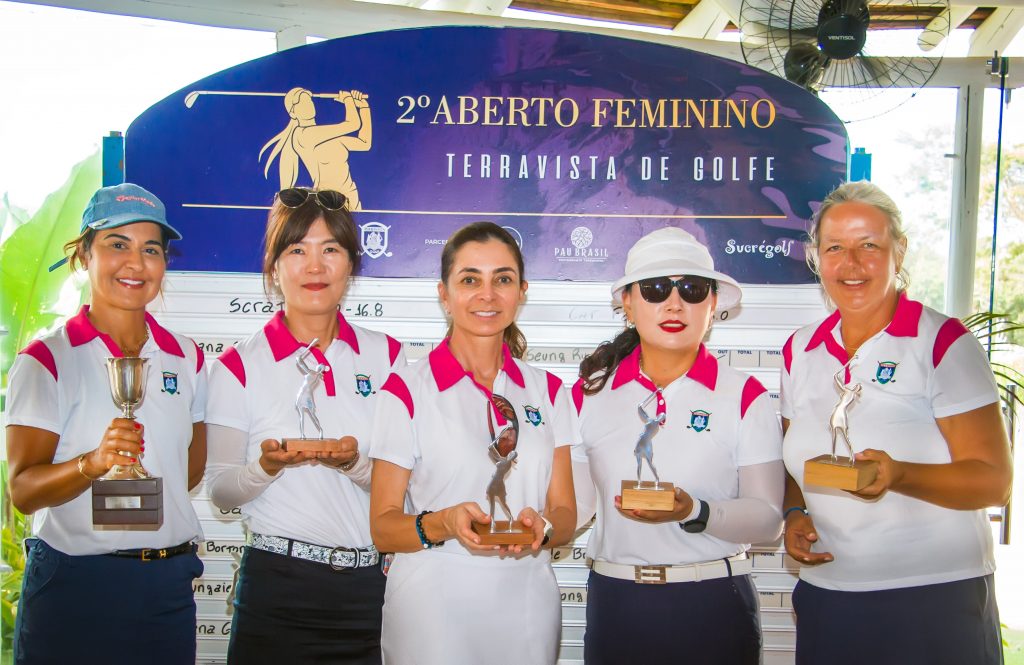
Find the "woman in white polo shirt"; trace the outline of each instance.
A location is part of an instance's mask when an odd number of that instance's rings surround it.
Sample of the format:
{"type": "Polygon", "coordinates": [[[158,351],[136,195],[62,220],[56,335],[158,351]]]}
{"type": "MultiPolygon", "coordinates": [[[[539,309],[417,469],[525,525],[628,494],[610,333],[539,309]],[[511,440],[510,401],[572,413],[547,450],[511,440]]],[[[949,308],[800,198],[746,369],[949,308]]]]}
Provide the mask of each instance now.
{"type": "Polygon", "coordinates": [[[1003,662],[993,580],[994,567],[991,534],[984,508],[1008,501],[1011,477],[1010,457],[991,370],[980,344],[960,323],[908,298],[903,264],[907,243],[896,204],[874,184],[844,183],[826,198],[813,221],[807,255],[836,311],[823,321],[801,328],[785,343],[782,400],[785,463],[788,471],[785,505],[787,551],[804,565],[792,600],[797,614],[797,662],[804,664],[993,664],[1003,662]],[[829,422],[839,397],[836,380],[861,393],[848,410],[848,432],[858,459],[878,462],[877,480],[856,493],[805,485],[804,461],[830,451],[829,422]]]}
{"type": "Polygon", "coordinates": [[[439,296],[451,322],[448,336],[422,361],[392,375],[384,386],[374,426],[372,455],[375,459],[371,495],[371,524],[375,543],[382,550],[398,553],[390,569],[384,608],[382,647],[385,663],[428,665],[529,663],[533,665],[553,664],[557,658],[560,629],[560,597],[546,548],[568,542],[576,525],[569,449],[574,440],[571,407],[560,378],[522,363],[526,341],[513,322],[527,289],[521,252],[507,230],[488,222],[477,222],[454,232],[442,253],[439,296]],[[489,445],[506,425],[517,439],[514,462],[503,478],[507,506],[534,536],[530,546],[485,547],[471,526],[488,524],[487,493],[501,496],[498,461],[507,469],[511,451],[498,458],[489,454],[489,445]]]}
{"type": "Polygon", "coordinates": [[[379,663],[380,616],[385,582],[368,528],[369,432],[380,386],[391,371],[406,364],[400,343],[386,335],[351,325],[338,309],[358,260],[358,235],[343,194],[295,188],[279,192],[269,213],[265,242],[264,277],[267,290],[283,298],[283,309],[258,332],[223,354],[211,367],[210,394],[207,407],[210,453],[208,484],[211,500],[223,510],[240,506],[250,535],[238,576],[228,660],[234,663],[379,663]],[[299,437],[304,426],[306,438],[324,437],[342,439],[341,452],[286,451],[281,439],[299,437]]]}
{"type": "Polygon", "coordinates": [[[643,236],[628,252],[624,276],[612,285],[613,300],[623,308],[628,324],[625,330],[584,360],[572,396],[579,413],[582,443],[572,451],[580,521],[587,522],[596,510],[596,521],[587,546],[593,565],[588,587],[585,661],[589,664],[646,663],[759,664],[761,639],[756,591],[750,578],[749,543],[774,540],[780,532],[783,479],[780,426],[767,392],[757,380],[720,363],[702,344],[716,312],[738,305],[742,293],[735,280],[715,270],[708,250],[683,229],[667,227],[643,236]],[[644,463],[644,480],[652,480],[650,465],[656,468],[661,481],[675,484],[674,502],[670,510],[622,509],[621,481],[635,481],[638,461],[644,463]],[[654,454],[645,460],[638,441],[645,432],[654,454]],[[638,418],[640,405],[647,416],[638,418]]]}
{"type": "Polygon", "coordinates": [[[161,289],[169,242],[182,236],[167,223],[164,206],[153,194],[136,185],[127,183],[97,190],[83,214],[81,236],[65,245],[73,269],[81,265],[89,273],[90,303],[64,325],[28,345],[16,358],[8,380],[6,437],[12,502],[20,511],[33,514],[34,539],[30,541],[15,629],[14,654],[15,663],[177,663],[194,662],[196,609],[191,581],[203,572],[194,544],[202,533],[187,492],[201,480],[206,459],[204,416],[206,382],[202,353],[191,340],[162,328],[145,310],[161,289]],[[125,464],[126,457],[134,461],[142,456],[146,470],[163,480],[163,522],[157,530],[98,529],[93,526],[91,483],[116,465],[125,464]],[[118,417],[106,370],[107,357],[139,356],[148,360],[146,393],[133,421],[118,417]]]}

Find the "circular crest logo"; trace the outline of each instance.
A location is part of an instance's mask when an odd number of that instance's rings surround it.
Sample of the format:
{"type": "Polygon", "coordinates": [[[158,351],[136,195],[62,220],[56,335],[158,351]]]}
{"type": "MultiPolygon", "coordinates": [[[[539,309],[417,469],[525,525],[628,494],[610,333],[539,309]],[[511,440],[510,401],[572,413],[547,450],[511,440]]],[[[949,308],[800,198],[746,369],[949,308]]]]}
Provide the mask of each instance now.
{"type": "Polygon", "coordinates": [[[588,247],[592,244],[594,236],[590,229],[584,226],[581,226],[576,228],[571,232],[570,239],[574,247],[580,249],[584,249],[588,247]]]}

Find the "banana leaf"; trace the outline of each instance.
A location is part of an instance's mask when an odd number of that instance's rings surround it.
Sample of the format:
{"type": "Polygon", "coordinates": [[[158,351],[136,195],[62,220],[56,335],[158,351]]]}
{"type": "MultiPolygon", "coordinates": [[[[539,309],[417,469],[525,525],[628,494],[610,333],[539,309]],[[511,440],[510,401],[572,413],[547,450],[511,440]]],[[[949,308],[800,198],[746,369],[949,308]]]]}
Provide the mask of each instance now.
{"type": "Polygon", "coordinates": [[[1011,365],[992,359],[992,355],[1004,351],[1009,351],[1019,348],[1008,341],[1012,333],[1024,331],[1024,324],[1014,321],[1009,315],[1001,313],[979,312],[966,317],[962,321],[967,329],[973,333],[984,347],[990,351],[990,363],[1000,389],[1000,396],[1006,408],[1011,408],[1015,405],[1024,406],[1024,374],[1011,365]],[[1015,386],[1014,391],[1008,390],[1009,386],[1015,386]]]}
{"type": "Polygon", "coordinates": [[[74,288],[69,269],[63,266],[51,272],[47,269],[62,257],[62,244],[78,236],[82,212],[91,196],[101,184],[101,160],[98,152],[73,167],[66,182],[56,191],[48,196],[35,214],[30,215],[9,205],[6,198],[0,203],[0,307],[0,329],[7,332],[0,337],[0,409],[5,402],[8,372],[17,352],[35,337],[55,327],[77,310],[82,298],[80,291],[74,288]]]}

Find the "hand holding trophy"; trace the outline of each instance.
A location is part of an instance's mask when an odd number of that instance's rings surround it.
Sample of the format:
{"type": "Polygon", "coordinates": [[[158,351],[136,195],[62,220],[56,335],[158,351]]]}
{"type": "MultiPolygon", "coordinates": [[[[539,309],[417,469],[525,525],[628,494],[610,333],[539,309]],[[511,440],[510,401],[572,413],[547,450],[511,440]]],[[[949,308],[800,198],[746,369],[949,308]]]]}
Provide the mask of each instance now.
{"type": "MultiPolygon", "coordinates": [[[[153,477],[142,465],[140,456],[131,464],[115,465],[101,478],[92,482],[93,512],[93,525],[114,528],[157,529],[163,524],[163,508],[162,479],[153,477]]],[[[120,357],[107,359],[108,377],[113,401],[122,411],[122,418],[135,421],[134,409],[144,400],[148,366],[148,359],[136,357],[120,357]]]]}
{"type": "Polygon", "coordinates": [[[866,460],[856,460],[852,443],[849,437],[849,410],[861,396],[862,386],[859,382],[849,386],[844,379],[845,373],[856,358],[856,356],[835,374],[834,382],[840,394],[839,400],[833,410],[829,422],[832,444],[831,455],[825,454],[806,461],[804,469],[804,483],[810,485],[816,485],[846,490],[857,491],[871,484],[877,475],[878,467],[877,462],[866,460]],[[849,455],[849,457],[836,456],[837,440],[841,434],[849,455]]]}
{"type": "Polygon", "coordinates": [[[310,368],[306,361],[319,340],[315,337],[299,355],[295,362],[296,366],[303,378],[301,385],[295,399],[295,407],[299,421],[300,438],[282,438],[282,449],[288,452],[337,452],[342,450],[342,440],[353,437],[343,437],[343,439],[325,438],[322,426],[317,416],[315,400],[315,391],[320,384],[324,373],[330,370],[329,366],[318,362],[315,368],[310,368]],[[318,433],[318,438],[306,438],[305,421],[308,416],[318,433]]]}
{"type": "MultiPolygon", "coordinates": [[[[518,418],[513,407],[504,396],[494,394],[491,399],[508,422],[493,438],[487,450],[491,460],[495,465],[495,470],[486,490],[489,507],[490,525],[474,522],[473,529],[480,537],[481,545],[530,545],[535,537],[533,531],[514,518],[511,510],[508,505],[505,478],[509,474],[518,455],[516,449],[518,441],[519,427],[518,418]],[[499,521],[495,519],[496,503],[500,506],[507,520],[499,521]]],[[[487,403],[488,425],[493,433],[491,414],[492,405],[487,403]]]]}
{"type": "Polygon", "coordinates": [[[634,450],[637,463],[637,474],[636,481],[623,480],[621,484],[622,509],[627,510],[638,509],[660,511],[670,511],[674,508],[675,491],[672,483],[661,481],[653,462],[653,439],[665,421],[665,413],[663,412],[652,418],[644,408],[659,394],[656,390],[637,406],[638,415],[644,424],[634,450]],[[654,476],[654,481],[641,481],[643,461],[646,461],[654,476]]]}

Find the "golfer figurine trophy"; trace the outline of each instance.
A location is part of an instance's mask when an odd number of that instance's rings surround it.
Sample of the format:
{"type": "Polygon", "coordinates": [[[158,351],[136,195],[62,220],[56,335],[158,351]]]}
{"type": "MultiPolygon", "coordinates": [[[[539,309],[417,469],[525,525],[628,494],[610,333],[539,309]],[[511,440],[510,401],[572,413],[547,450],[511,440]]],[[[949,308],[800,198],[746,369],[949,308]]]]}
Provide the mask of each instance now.
{"type": "Polygon", "coordinates": [[[834,382],[840,394],[839,400],[833,410],[829,422],[832,444],[831,454],[825,454],[806,461],[804,469],[804,485],[814,485],[854,491],[860,490],[873,482],[877,474],[878,468],[877,462],[866,460],[855,460],[853,446],[849,436],[849,411],[862,394],[862,385],[858,383],[849,386],[843,378],[847,369],[853,361],[853,358],[835,374],[834,382]],[[836,455],[837,439],[841,435],[850,455],[846,457],[836,455]]]}
{"type": "Polygon", "coordinates": [[[657,511],[671,511],[674,505],[675,493],[673,483],[661,482],[657,471],[653,463],[653,439],[665,421],[665,413],[663,412],[652,418],[644,408],[659,394],[655,391],[637,406],[638,414],[644,425],[634,449],[637,465],[637,474],[635,482],[630,480],[623,480],[621,484],[621,505],[624,510],[639,509],[657,511]],[[654,476],[654,481],[642,481],[642,467],[645,460],[654,476]]]}
{"type": "MultiPolygon", "coordinates": [[[[518,455],[516,450],[518,439],[519,427],[518,419],[513,408],[507,399],[499,395],[492,395],[493,402],[508,422],[493,438],[487,449],[490,460],[494,463],[495,469],[486,491],[489,508],[490,524],[473,523],[474,530],[480,537],[481,545],[530,545],[534,540],[534,532],[520,521],[514,519],[513,514],[507,503],[506,477],[512,470],[518,455]],[[500,521],[495,519],[496,504],[499,505],[506,518],[500,521]]],[[[489,425],[493,435],[493,426],[491,422],[491,403],[487,403],[489,425]]]]}
{"type": "MultiPolygon", "coordinates": [[[[94,526],[107,529],[154,530],[159,529],[163,522],[162,479],[154,477],[141,465],[141,453],[132,464],[115,465],[101,478],[92,482],[92,509],[94,526]]],[[[149,359],[136,357],[107,358],[108,377],[113,401],[122,412],[122,418],[135,420],[134,411],[144,399],[149,359]]]]}
{"type": "Polygon", "coordinates": [[[353,437],[343,437],[342,439],[324,438],[323,428],[317,416],[315,400],[315,391],[322,381],[323,374],[330,370],[329,366],[318,362],[315,368],[310,368],[306,361],[319,340],[315,337],[296,359],[295,364],[302,376],[302,383],[295,399],[295,408],[298,413],[300,438],[282,438],[282,447],[287,452],[336,452],[342,450],[342,441],[353,437]],[[305,423],[307,416],[318,432],[318,438],[306,438],[305,423]]]}

